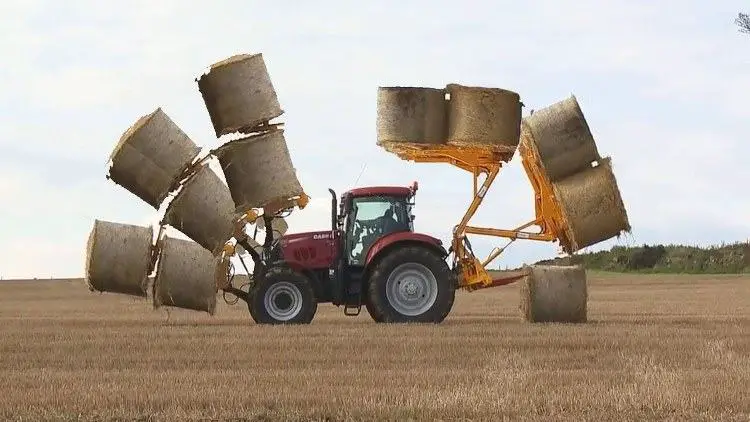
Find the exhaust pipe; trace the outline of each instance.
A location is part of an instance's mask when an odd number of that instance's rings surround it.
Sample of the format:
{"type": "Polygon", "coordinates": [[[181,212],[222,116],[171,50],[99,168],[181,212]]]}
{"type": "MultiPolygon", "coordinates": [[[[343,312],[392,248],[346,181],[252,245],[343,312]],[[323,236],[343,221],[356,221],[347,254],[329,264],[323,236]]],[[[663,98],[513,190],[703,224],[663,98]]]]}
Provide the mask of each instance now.
{"type": "Polygon", "coordinates": [[[332,197],[331,208],[331,226],[333,231],[337,230],[338,226],[337,209],[337,197],[335,192],[333,189],[329,188],[328,190],[332,197]]]}

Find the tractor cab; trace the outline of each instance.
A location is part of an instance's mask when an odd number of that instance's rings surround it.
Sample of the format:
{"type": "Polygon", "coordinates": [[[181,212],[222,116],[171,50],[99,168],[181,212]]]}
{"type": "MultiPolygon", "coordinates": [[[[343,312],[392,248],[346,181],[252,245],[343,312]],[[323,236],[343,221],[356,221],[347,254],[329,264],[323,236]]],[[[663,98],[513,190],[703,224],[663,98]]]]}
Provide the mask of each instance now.
{"type": "Polygon", "coordinates": [[[343,260],[347,266],[356,267],[364,267],[369,253],[376,241],[390,234],[400,232],[413,232],[414,215],[412,213],[413,199],[417,189],[417,185],[415,181],[411,187],[392,187],[388,186],[359,188],[348,191],[342,195],[339,213],[336,217],[336,225],[341,236],[343,260]]]}

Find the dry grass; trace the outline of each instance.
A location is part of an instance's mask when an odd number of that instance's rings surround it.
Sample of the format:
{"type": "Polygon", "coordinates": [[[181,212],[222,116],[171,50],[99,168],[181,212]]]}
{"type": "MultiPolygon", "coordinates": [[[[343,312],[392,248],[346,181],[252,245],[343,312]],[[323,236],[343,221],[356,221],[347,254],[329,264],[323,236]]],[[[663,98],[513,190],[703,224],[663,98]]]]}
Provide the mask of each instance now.
{"type": "Polygon", "coordinates": [[[287,328],[254,326],[241,303],[229,308],[222,301],[215,317],[187,311],[153,311],[149,300],[88,292],[82,281],[0,282],[0,375],[3,381],[0,397],[0,418],[18,420],[170,420],[422,419],[605,420],[617,419],[749,420],[750,408],[750,279],[742,277],[591,275],[589,323],[577,325],[530,325],[519,319],[517,286],[459,295],[453,314],[439,326],[387,326],[374,324],[365,313],[357,318],[344,318],[338,309],[322,306],[312,326],[287,328]]]}

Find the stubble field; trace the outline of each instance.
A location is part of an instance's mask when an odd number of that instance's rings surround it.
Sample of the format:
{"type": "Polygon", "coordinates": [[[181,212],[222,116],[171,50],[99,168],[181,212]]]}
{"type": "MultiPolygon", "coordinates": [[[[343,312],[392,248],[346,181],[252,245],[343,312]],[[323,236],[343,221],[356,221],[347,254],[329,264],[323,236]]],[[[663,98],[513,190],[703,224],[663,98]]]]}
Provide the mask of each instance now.
{"type": "Polygon", "coordinates": [[[647,420],[750,420],[750,276],[647,276],[590,274],[589,323],[580,325],[527,324],[518,317],[518,287],[512,286],[458,295],[454,311],[443,324],[426,326],[389,326],[372,323],[365,311],[357,318],[345,318],[339,309],[322,305],[312,325],[301,327],[262,327],[253,325],[242,301],[232,307],[221,302],[216,317],[182,310],[152,311],[150,301],[88,291],[81,280],[59,281],[0,282],[0,418],[8,420],[436,420],[647,420]]]}

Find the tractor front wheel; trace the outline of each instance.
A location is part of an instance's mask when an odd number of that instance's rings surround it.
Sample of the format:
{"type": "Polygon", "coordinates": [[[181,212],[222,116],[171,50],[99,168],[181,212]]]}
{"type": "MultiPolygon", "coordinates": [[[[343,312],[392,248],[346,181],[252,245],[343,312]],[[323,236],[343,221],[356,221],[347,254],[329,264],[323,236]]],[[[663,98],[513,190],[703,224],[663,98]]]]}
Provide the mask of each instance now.
{"type": "Polygon", "coordinates": [[[250,291],[250,301],[248,305],[251,316],[256,323],[261,324],[308,324],[312,321],[317,310],[317,303],[312,286],[308,278],[288,268],[271,268],[266,276],[255,283],[250,291]]]}
{"type": "Polygon", "coordinates": [[[368,312],[376,322],[397,323],[417,322],[422,323],[441,323],[452,309],[455,297],[455,283],[453,274],[447,264],[438,254],[423,246],[407,246],[392,250],[374,265],[369,279],[366,305],[368,312]]]}

